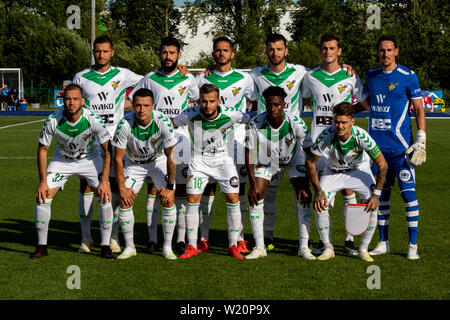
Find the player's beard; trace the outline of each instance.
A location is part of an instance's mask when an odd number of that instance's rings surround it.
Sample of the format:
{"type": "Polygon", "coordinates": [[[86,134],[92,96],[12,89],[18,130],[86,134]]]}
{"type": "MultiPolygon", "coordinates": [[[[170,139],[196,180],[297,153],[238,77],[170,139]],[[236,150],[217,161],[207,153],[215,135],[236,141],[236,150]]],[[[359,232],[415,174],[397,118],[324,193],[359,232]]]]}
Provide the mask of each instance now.
{"type": "Polygon", "coordinates": [[[275,61],[271,58],[269,56],[269,60],[272,65],[277,66],[281,64],[284,64],[285,62],[285,56],[283,56],[282,59],[278,60],[280,61],[275,61]]]}
{"type": "Polygon", "coordinates": [[[232,60],[231,57],[226,60],[227,61],[221,62],[218,58],[218,61],[216,61],[216,64],[222,66],[229,64],[231,61],[232,60]]]}
{"type": "Polygon", "coordinates": [[[171,64],[173,65],[167,66],[165,65],[165,61],[168,61],[166,60],[161,60],[161,68],[163,72],[171,74],[169,73],[171,73],[176,69],[178,64],[178,60],[175,61],[171,64]]]}

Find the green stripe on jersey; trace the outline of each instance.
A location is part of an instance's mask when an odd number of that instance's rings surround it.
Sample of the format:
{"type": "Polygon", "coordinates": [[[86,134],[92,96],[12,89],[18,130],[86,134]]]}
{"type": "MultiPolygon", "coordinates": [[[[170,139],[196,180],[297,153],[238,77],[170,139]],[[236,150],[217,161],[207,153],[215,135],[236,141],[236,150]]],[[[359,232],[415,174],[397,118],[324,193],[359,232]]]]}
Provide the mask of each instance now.
{"type": "Polygon", "coordinates": [[[105,74],[101,74],[96,72],[92,70],[84,74],[82,77],[94,82],[102,86],[106,84],[107,83],[121,71],[115,67],[105,74]]]}
{"type": "Polygon", "coordinates": [[[244,78],[244,76],[239,73],[235,71],[230,74],[226,76],[223,77],[215,73],[211,73],[211,75],[204,78],[206,79],[210,82],[215,85],[221,90],[223,90],[244,78]]]}
{"type": "Polygon", "coordinates": [[[148,78],[156,82],[162,86],[169,90],[181,83],[190,78],[187,76],[181,76],[179,72],[174,75],[170,77],[169,77],[158,72],[157,71],[148,78]]]}
{"type": "Polygon", "coordinates": [[[142,141],[146,141],[147,140],[156,133],[159,129],[159,128],[154,120],[153,119],[151,123],[147,128],[143,128],[135,121],[132,128],[131,127],[131,132],[133,136],[142,141]]]}
{"type": "Polygon", "coordinates": [[[78,123],[74,125],[72,125],[64,118],[61,119],[58,123],[56,127],[57,129],[68,136],[72,137],[73,138],[77,136],[88,129],[90,127],[90,123],[89,122],[86,118],[82,117],[78,123]]]}
{"type": "Polygon", "coordinates": [[[286,68],[282,73],[278,74],[276,74],[269,69],[268,68],[264,68],[261,70],[261,74],[272,83],[277,86],[281,84],[290,76],[295,72],[295,68],[291,67],[286,67],[286,68]]]}
{"type": "Polygon", "coordinates": [[[311,76],[315,78],[323,84],[328,87],[330,87],[343,80],[352,77],[348,75],[346,70],[342,69],[334,74],[330,75],[324,72],[320,69],[311,73],[311,76]]]}
{"type": "Polygon", "coordinates": [[[340,152],[341,154],[345,155],[351,151],[351,150],[355,149],[356,145],[356,140],[352,135],[351,138],[345,144],[341,143],[337,137],[336,136],[332,143],[332,144],[336,150],[340,152]]]}

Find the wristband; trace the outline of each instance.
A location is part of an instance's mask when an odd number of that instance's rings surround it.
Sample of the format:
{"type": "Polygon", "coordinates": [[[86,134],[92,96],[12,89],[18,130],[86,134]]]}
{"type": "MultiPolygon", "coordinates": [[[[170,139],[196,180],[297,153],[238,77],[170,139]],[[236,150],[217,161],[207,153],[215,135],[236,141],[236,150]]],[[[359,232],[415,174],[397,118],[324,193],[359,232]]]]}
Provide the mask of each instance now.
{"type": "Polygon", "coordinates": [[[168,183],[166,187],[166,188],[170,190],[174,190],[174,184],[172,183],[173,184],[168,183]]]}
{"type": "Polygon", "coordinates": [[[380,196],[381,194],[381,190],[375,189],[373,192],[374,195],[380,196]]]}

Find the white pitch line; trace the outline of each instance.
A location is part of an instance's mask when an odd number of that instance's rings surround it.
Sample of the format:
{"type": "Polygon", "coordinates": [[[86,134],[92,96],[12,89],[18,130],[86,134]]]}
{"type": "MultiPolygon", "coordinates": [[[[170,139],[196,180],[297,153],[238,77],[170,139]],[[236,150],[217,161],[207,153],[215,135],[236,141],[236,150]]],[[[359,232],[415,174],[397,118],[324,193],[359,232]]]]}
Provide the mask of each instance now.
{"type": "Polygon", "coordinates": [[[15,124],[6,126],[0,127],[0,131],[2,129],[4,129],[12,127],[24,125],[32,123],[41,122],[45,121],[45,119],[41,119],[39,120],[33,121],[22,123],[15,124]]]}

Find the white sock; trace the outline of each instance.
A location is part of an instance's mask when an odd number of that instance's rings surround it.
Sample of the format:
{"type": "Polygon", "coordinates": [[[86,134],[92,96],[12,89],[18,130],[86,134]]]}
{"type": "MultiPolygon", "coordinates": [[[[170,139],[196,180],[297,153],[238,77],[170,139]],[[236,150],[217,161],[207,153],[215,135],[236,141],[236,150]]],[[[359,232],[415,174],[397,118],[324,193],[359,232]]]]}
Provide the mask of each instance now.
{"type": "Polygon", "coordinates": [[[171,250],[172,246],[172,240],[175,229],[176,224],[177,214],[176,206],[174,206],[170,208],[163,207],[162,212],[162,224],[164,239],[163,245],[163,249],[170,250],[171,250]]]}
{"type": "Polygon", "coordinates": [[[258,205],[249,208],[250,210],[250,221],[254,239],[255,241],[255,247],[265,248],[264,241],[264,200],[260,200],[262,201],[259,201],[258,205]]]}
{"type": "Polygon", "coordinates": [[[47,199],[41,204],[36,204],[35,211],[35,221],[38,239],[38,245],[47,245],[48,233],[49,224],[51,217],[51,207],[52,199],[47,199]]]}
{"type": "Polygon", "coordinates": [[[94,193],[92,192],[90,193],[79,193],[78,201],[78,205],[80,220],[81,231],[82,235],[82,239],[92,238],[91,233],[91,226],[92,216],[94,208],[94,201],[93,203],[94,193]]]}
{"type": "Polygon", "coordinates": [[[212,219],[214,207],[214,200],[215,196],[213,195],[207,196],[203,195],[201,199],[199,208],[200,233],[201,240],[210,238],[209,237],[210,224],[212,219]]]}
{"type": "Polygon", "coordinates": [[[125,242],[125,247],[135,248],[134,241],[134,226],[135,220],[132,206],[131,208],[125,209],[119,208],[119,219],[123,234],[125,242]]]}
{"type": "Polygon", "coordinates": [[[98,212],[99,210],[99,219],[101,235],[101,243],[102,247],[104,245],[109,246],[111,237],[113,218],[113,212],[111,204],[111,202],[109,201],[105,203],[100,203],[100,202],[99,198],[97,198],[99,205],[98,212]]]}
{"type": "Polygon", "coordinates": [[[304,209],[302,202],[301,204],[301,202],[297,200],[296,205],[296,210],[297,220],[299,224],[299,248],[308,248],[308,244],[309,236],[311,221],[311,207],[309,203],[304,209]]]}
{"type": "Polygon", "coordinates": [[[198,233],[199,219],[199,208],[200,204],[196,203],[187,203],[186,216],[186,229],[188,244],[194,246],[194,248],[197,248],[198,233]]]}
{"type": "Polygon", "coordinates": [[[160,198],[154,195],[148,195],[146,203],[146,220],[148,232],[149,240],[151,242],[157,243],[157,227],[159,218],[159,214],[160,198]]]}
{"type": "Polygon", "coordinates": [[[276,218],[276,202],[278,191],[278,186],[274,187],[268,187],[264,195],[264,226],[265,236],[269,238],[273,239],[274,227],[275,222],[276,218]]]}
{"type": "Polygon", "coordinates": [[[228,231],[229,247],[233,247],[231,246],[236,245],[240,234],[241,228],[241,217],[240,204],[239,202],[235,204],[230,203],[226,203],[227,211],[227,221],[228,231]]]}
{"type": "MultiPolygon", "coordinates": [[[[353,194],[348,196],[343,195],[342,198],[343,196],[344,205],[347,204],[357,204],[356,193],[353,194]]],[[[352,234],[346,233],[345,241],[354,241],[354,238],[352,234]]],[[[344,211],[343,209],[344,221],[345,223],[345,218],[344,211]]]]}
{"type": "Polygon", "coordinates": [[[113,221],[111,237],[117,241],[119,241],[119,227],[120,229],[119,215],[120,193],[114,192],[112,195],[111,204],[113,212],[113,221]]]}
{"type": "Polygon", "coordinates": [[[240,205],[241,217],[241,230],[239,236],[239,241],[244,241],[244,231],[247,224],[248,208],[247,201],[247,197],[245,194],[239,196],[240,205]]]}
{"type": "Polygon", "coordinates": [[[324,244],[324,246],[331,243],[331,239],[329,235],[329,231],[331,228],[331,222],[330,217],[327,209],[323,210],[321,211],[323,212],[317,213],[316,211],[316,222],[320,238],[324,244]]]}
{"type": "Polygon", "coordinates": [[[185,219],[186,211],[186,197],[175,197],[175,204],[177,212],[177,243],[180,242],[185,242],[186,226],[186,217],[185,219]]]}
{"type": "Polygon", "coordinates": [[[376,229],[378,216],[378,209],[377,209],[370,212],[370,218],[368,227],[365,233],[362,235],[360,243],[360,249],[364,249],[368,250],[369,245],[374,234],[376,229]]]}

